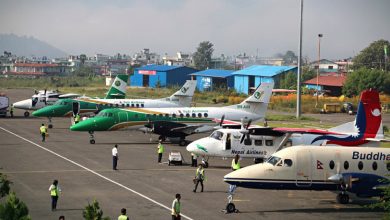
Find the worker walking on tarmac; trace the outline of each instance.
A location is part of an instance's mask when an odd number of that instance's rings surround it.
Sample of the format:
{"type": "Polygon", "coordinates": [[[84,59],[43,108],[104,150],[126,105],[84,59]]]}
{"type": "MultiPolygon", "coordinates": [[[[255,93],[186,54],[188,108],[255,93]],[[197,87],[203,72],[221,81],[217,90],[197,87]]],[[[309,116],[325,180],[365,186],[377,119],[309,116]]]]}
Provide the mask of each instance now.
{"type": "Polygon", "coordinates": [[[58,185],[58,180],[54,180],[52,185],[49,188],[50,193],[51,197],[51,210],[54,211],[56,210],[58,198],[61,191],[60,187],[58,185]]]}
{"type": "Polygon", "coordinates": [[[195,180],[196,184],[195,182],[195,188],[193,191],[195,194],[199,183],[201,184],[201,192],[203,192],[204,188],[203,182],[205,179],[205,171],[202,164],[199,164],[199,166],[196,171],[195,180]]]}
{"type": "Polygon", "coordinates": [[[232,161],[231,167],[233,171],[237,170],[241,168],[239,158],[240,160],[240,156],[237,154],[236,154],[234,159],[232,161]]]}
{"type": "Polygon", "coordinates": [[[47,130],[46,126],[42,123],[41,128],[40,126],[40,131],[42,138],[42,142],[45,142],[45,139],[47,135],[47,130]]]}
{"type": "Polygon", "coordinates": [[[13,104],[11,104],[10,111],[11,118],[12,117],[14,117],[13,112],[14,114],[14,108],[13,104]]]}
{"type": "Polygon", "coordinates": [[[80,115],[77,113],[74,118],[75,125],[76,124],[80,122],[80,115]]]}
{"type": "Polygon", "coordinates": [[[116,143],[113,149],[112,148],[113,163],[113,170],[117,170],[117,163],[119,158],[118,155],[118,146],[116,143]]]}
{"type": "Polygon", "coordinates": [[[162,144],[162,140],[159,140],[159,143],[157,147],[158,157],[158,163],[161,163],[162,155],[163,154],[165,150],[163,145],[162,144]]]}
{"type": "Polygon", "coordinates": [[[121,209],[121,214],[118,218],[118,220],[129,220],[129,218],[126,214],[126,209],[124,208],[121,209]]]}
{"type": "Polygon", "coordinates": [[[181,220],[180,209],[181,211],[181,204],[180,202],[181,196],[180,194],[176,194],[174,201],[173,199],[172,208],[172,213],[171,211],[172,216],[172,220],[181,220]]]}

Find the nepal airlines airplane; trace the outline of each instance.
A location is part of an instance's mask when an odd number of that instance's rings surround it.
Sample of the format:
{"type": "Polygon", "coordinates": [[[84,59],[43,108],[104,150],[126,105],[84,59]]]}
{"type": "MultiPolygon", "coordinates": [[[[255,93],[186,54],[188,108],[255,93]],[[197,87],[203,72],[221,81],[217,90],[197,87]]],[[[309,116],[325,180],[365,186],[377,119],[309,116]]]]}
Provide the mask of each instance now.
{"type": "MultiPolygon", "coordinates": [[[[181,88],[170,97],[158,99],[124,99],[124,95],[125,95],[128,75],[118,75],[118,76],[113,83],[107,97],[103,99],[82,98],[61,100],[51,106],[46,107],[37,111],[33,112],[33,115],[39,117],[48,117],[49,119],[52,117],[67,117],[78,114],[85,115],[90,115],[92,114],[108,108],[129,107],[139,108],[154,107],[171,107],[190,106],[196,85],[196,81],[188,80],[186,82],[181,88]],[[113,94],[124,94],[120,98],[113,99],[113,94]]],[[[118,95],[114,96],[118,98],[118,95]]]]}
{"type": "MultiPolygon", "coordinates": [[[[243,118],[250,119],[256,121],[264,118],[267,107],[271,96],[274,83],[262,83],[251,96],[239,104],[223,107],[186,107],[164,108],[149,108],[107,109],[102,111],[94,117],[83,121],[70,127],[71,131],[88,131],[91,135],[90,143],[95,143],[92,132],[97,131],[106,131],[117,130],[123,128],[128,128],[137,129],[146,125],[152,124],[155,128],[169,130],[172,132],[178,132],[191,134],[213,130],[215,127],[204,124],[213,123],[215,118],[222,118],[223,114],[228,120],[239,121],[243,118]]],[[[179,137],[181,146],[185,144],[185,135],[179,137]]]]}
{"type": "Polygon", "coordinates": [[[371,90],[367,90],[362,92],[355,121],[346,123],[342,125],[327,130],[299,128],[283,128],[255,127],[246,126],[240,129],[221,129],[214,131],[210,136],[194,141],[186,147],[188,151],[201,156],[234,157],[237,153],[242,157],[246,157],[255,158],[255,162],[261,162],[275,152],[287,146],[298,145],[325,145],[354,146],[365,146],[378,147],[381,141],[390,141],[384,139],[381,111],[378,92],[371,90]]]}
{"type": "MultiPolygon", "coordinates": [[[[224,176],[224,181],[229,184],[246,188],[265,189],[288,190],[322,190],[339,191],[337,199],[340,203],[345,204],[349,202],[349,197],[348,192],[354,194],[359,197],[366,197],[383,196],[382,188],[389,185],[390,159],[390,148],[354,147],[330,147],[306,146],[302,145],[285,148],[273,154],[265,163],[252,165],[232,172],[224,176]]],[[[227,207],[228,211],[236,210],[233,203],[229,203],[227,207]]]]}

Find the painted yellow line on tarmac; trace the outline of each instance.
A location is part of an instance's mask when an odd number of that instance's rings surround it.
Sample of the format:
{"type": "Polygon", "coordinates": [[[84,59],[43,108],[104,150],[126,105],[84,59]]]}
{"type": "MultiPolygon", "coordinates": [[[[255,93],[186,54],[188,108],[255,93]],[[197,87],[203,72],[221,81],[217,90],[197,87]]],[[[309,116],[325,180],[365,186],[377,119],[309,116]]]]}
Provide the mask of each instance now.
{"type": "MultiPolygon", "coordinates": [[[[135,194],[171,212],[171,208],[169,204],[169,206],[167,206],[149,197],[124,185],[105,176],[99,173],[80,164],[66,157],[59,154],[54,151],[40,145],[17,134],[2,127],[0,127],[0,129],[21,139],[39,148],[52,154],[69,162],[72,164],[77,166],[101,178],[118,186],[135,194]]],[[[193,219],[186,215],[182,213],[181,214],[182,217],[189,220],[193,220],[193,219]]]]}

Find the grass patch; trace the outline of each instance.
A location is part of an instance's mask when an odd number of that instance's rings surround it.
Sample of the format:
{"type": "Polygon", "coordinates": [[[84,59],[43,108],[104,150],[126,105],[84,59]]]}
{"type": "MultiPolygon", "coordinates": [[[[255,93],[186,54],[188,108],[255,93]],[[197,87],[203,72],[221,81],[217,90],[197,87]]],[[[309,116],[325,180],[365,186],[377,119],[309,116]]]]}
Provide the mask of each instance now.
{"type": "Polygon", "coordinates": [[[305,116],[301,116],[299,120],[294,116],[292,115],[277,115],[274,114],[270,115],[266,115],[266,120],[269,121],[318,121],[320,120],[312,117],[305,116]]]}

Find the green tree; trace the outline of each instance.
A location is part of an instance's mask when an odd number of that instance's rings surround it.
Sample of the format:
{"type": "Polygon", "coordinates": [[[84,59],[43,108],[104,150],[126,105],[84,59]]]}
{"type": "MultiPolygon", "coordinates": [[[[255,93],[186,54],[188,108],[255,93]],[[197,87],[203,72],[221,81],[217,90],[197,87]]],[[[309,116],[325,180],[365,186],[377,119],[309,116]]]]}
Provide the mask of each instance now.
{"type": "Polygon", "coordinates": [[[94,72],[92,68],[92,67],[85,66],[81,66],[72,73],[73,76],[90,77],[91,77],[95,76],[94,72]]]}
{"type": "Polygon", "coordinates": [[[95,200],[91,203],[93,204],[88,203],[88,204],[83,212],[83,216],[85,220],[110,220],[110,218],[108,217],[103,217],[103,210],[100,209],[99,203],[95,200]]]}
{"type": "Polygon", "coordinates": [[[13,192],[8,195],[6,202],[4,204],[0,204],[0,219],[3,220],[29,220],[32,218],[28,215],[29,211],[27,207],[24,202],[20,201],[16,196],[14,192],[13,192]]]}
{"type": "Polygon", "coordinates": [[[9,194],[10,190],[10,186],[12,182],[7,179],[6,175],[5,175],[1,173],[0,174],[0,198],[1,198],[9,194]]]}
{"type": "MultiPolygon", "coordinates": [[[[385,59],[384,46],[387,45],[388,50],[390,49],[390,45],[389,41],[381,39],[382,40],[375,41],[372,43],[367,47],[360,52],[353,60],[353,67],[354,69],[358,69],[364,67],[368,68],[369,69],[373,68],[374,69],[384,69],[385,65],[385,59]]],[[[389,69],[389,64],[387,60],[387,69],[389,69]]]]}
{"type": "Polygon", "coordinates": [[[195,52],[193,56],[194,64],[195,68],[199,69],[200,70],[204,70],[208,68],[210,64],[213,51],[214,51],[213,46],[214,46],[211,42],[207,41],[204,41],[199,44],[199,45],[196,52],[195,52]]]}
{"type": "Polygon", "coordinates": [[[369,205],[369,207],[374,209],[377,208],[383,209],[385,211],[383,219],[386,220],[390,220],[390,180],[387,180],[383,181],[383,184],[389,184],[381,190],[383,190],[383,195],[380,200],[376,203],[371,205],[369,205]]]}
{"type": "Polygon", "coordinates": [[[296,64],[298,60],[298,58],[293,51],[288,50],[282,57],[283,59],[284,65],[287,65],[296,64]]]}
{"type": "Polygon", "coordinates": [[[361,68],[349,74],[347,79],[343,87],[343,94],[349,97],[358,95],[363,90],[372,88],[385,93],[390,94],[390,72],[384,72],[377,69],[373,69],[361,68]]]}

